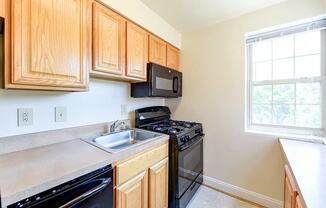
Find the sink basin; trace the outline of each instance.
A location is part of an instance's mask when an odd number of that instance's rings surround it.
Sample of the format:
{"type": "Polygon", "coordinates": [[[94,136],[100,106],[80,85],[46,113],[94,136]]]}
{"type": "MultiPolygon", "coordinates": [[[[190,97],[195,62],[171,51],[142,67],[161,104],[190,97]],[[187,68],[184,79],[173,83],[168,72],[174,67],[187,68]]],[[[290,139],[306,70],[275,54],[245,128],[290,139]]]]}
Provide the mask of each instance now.
{"type": "Polygon", "coordinates": [[[143,144],[161,135],[156,133],[146,131],[138,129],[131,129],[123,131],[117,132],[116,132],[104,135],[94,138],[82,139],[85,141],[109,152],[114,153],[134,146],[143,144]]]}

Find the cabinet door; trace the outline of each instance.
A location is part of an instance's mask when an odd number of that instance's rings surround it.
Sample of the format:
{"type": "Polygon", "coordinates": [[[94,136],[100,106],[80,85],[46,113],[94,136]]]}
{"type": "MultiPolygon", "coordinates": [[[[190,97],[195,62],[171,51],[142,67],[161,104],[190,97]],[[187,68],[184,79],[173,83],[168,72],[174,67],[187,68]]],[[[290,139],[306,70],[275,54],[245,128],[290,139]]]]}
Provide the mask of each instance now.
{"type": "Polygon", "coordinates": [[[86,27],[90,22],[89,10],[90,4],[88,0],[44,0],[40,1],[28,0],[11,0],[12,10],[12,32],[11,36],[13,49],[12,56],[12,66],[10,71],[5,73],[10,73],[10,79],[6,79],[6,88],[13,88],[39,89],[52,90],[59,90],[78,91],[87,89],[88,79],[88,73],[90,61],[90,51],[89,38],[90,30],[86,27]]]}
{"type": "Polygon", "coordinates": [[[294,207],[299,208],[304,208],[303,204],[299,196],[297,196],[296,199],[296,206],[294,207]]]}
{"type": "Polygon", "coordinates": [[[119,15],[109,9],[98,3],[94,1],[93,8],[93,65],[92,72],[96,71],[110,74],[123,75],[125,71],[125,56],[126,50],[125,45],[126,27],[126,20],[119,15]]]}
{"type": "Polygon", "coordinates": [[[284,193],[284,208],[295,208],[297,193],[294,182],[288,167],[286,165],[285,168],[285,176],[284,193]]]}
{"type": "Polygon", "coordinates": [[[147,170],[146,170],[128,181],[121,185],[116,188],[116,208],[147,208],[148,206],[148,174],[147,170]]]}
{"type": "Polygon", "coordinates": [[[167,44],[162,40],[152,35],[150,35],[149,40],[149,62],[152,62],[161,65],[165,66],[166,64],[166,48],[167,44]]]}
{"type": "Polygon", "coordinates": [[[5,0],[0,0],[0,17],[5,17],[5,0]]]}
{"type": "Polygon", "coordinates": [[[149,170],[149,207],[152,208],[167,208],[168,206],[168,158],[167,158],[152,166],[149,170]]]}
{"type": "Polygon", "coordinates": [[[180,56],[179,51],[178,49],[168,44],[167,47],[167,59],[166,63],[167,62],[166,66],[173,69],[178,70],[179,70],[179,61],[180,57],[178,56],[180,56]]]}
{"type": "Polygon", "coordinates": [[[144,80],[146,80],[147,72],[146,68],[148,60],[148,33],[144,30],[138,26],[130,22],[127,22],[127,74],[125,75],[132,77],[138,78],[144,80]]]}

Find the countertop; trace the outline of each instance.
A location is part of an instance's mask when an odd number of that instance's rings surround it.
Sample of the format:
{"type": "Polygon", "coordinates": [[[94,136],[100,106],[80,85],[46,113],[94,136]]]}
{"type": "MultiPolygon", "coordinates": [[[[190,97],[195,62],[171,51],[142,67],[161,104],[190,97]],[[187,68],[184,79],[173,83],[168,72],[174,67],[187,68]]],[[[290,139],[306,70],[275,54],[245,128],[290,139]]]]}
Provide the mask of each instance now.
{"type": "Polygon", "coordinates": [[[0,155],[0,183],[2,206],[5,207],[13,203],[41,192],[56,186],[105,166],[139,153],[169,139],[168,135],[162,135],[154,139],[145,143],[114,154],[106,152],[98,148],[79,139],[49,145],[21,151],[0,155]]]}
{"type": "Polygon", "coordinates": [[[326,203],[326,193],[325,189],[326,185],[326,145],[307,142],[291,140],[284,139],[280,139],[281,146],[285,155],[299,192],[305,203],[307,208],[320,208],[325,207],[326,203]]]}

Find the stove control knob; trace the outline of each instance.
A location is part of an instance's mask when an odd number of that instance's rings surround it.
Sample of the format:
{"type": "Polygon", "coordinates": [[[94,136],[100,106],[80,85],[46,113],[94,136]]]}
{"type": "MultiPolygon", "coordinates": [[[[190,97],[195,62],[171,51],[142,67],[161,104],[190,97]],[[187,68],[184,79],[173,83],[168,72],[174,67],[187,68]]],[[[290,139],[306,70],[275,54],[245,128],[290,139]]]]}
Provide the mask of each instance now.
{"type": "Polygon", "coordinates": [[[187,142],[186,138],[184,137],[182,138],[181,139],[182,144],[183,143],[187,142]]]}

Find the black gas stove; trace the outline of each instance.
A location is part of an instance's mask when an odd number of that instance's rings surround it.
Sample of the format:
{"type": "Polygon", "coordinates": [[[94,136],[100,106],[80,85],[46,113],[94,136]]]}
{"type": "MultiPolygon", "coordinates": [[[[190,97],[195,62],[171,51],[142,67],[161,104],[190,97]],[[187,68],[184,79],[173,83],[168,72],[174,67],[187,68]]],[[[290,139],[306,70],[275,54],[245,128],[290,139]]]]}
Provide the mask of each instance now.
{"type": "Polygon", "coordinates": [[[194,122],[181,121],[171,120],[170,117],[171,113],[169,108],[164,106],[156,106],[135,110],[135,121],[136,127],[170,135],[169,146],[169,208],[185,208],[192,197],[204,179],[202,178],[203,164],[203,139],[204,137],[202,124],[194,122]]]}

